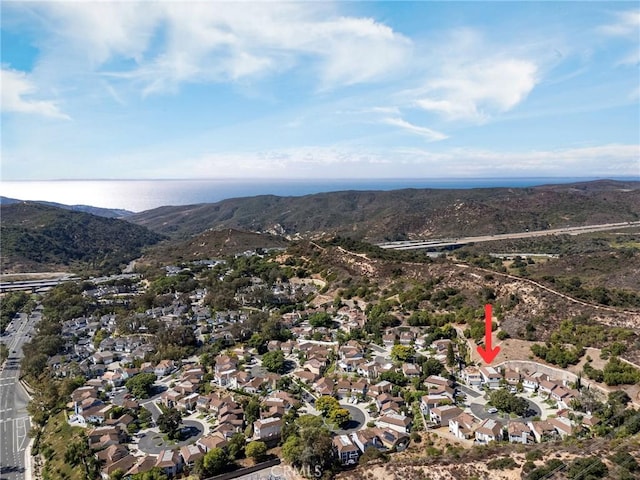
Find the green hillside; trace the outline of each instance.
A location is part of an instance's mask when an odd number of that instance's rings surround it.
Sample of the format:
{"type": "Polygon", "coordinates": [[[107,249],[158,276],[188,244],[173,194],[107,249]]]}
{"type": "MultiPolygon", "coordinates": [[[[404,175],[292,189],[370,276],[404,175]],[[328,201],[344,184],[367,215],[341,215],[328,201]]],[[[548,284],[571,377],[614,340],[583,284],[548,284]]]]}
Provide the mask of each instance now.
{"type": "Polygon", "coordinates": [[[126,219],[160,233],[183,238],[211,229],[233,228],[284,235],[310,235],[334,234],[372,241],[399,240],[417,238],[494,234],[611,222],[634,221],[640,219],[640,182],[597,181],[577,184],[526,188],[454,189],[409,189],[390,191],[349,191],[317,194],[298,197],[282,197],[271,195],[226,200],[212,204],[164,207],[132,215],[126,219]]]}
{"type": "Polygon", "coordinates": [[[0,206],[1,223],[0,234],[2,257],[2,272],[41,271],[53,269],[84,270],[99,272],[113,271],[119,266],[139,256],[143,248],[161,241],[162,236],[147,229],[122,220],[100,217],[90,214],[29,202],[24,202],[0,206]]]}

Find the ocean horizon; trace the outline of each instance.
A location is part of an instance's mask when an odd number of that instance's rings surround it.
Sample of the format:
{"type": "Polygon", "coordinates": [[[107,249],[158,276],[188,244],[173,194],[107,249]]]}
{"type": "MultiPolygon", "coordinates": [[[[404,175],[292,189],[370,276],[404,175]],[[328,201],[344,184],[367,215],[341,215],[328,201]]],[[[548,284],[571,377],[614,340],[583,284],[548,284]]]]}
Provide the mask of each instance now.
{"type": "MultiPolygon", "coordinates": [[[[179,179],[81,180],[35,180],[1,181],[2,196],[22,200],[53,202],[68,205],[82,205],[139,212],[165,206],[175,206],[217,202],[226,199],[261,195],[300,196],[318,193],[350,190],[369,191],[376,190],[385,191],[409,188],[451,189],[528,187],[551,184],[563,184],[606,179],[602,177],[530,177],[526,178],[445,178],[345,179],[179,179]]],[[[607,177],[611,180],[640,181],[640,177],[607,177]]]]}

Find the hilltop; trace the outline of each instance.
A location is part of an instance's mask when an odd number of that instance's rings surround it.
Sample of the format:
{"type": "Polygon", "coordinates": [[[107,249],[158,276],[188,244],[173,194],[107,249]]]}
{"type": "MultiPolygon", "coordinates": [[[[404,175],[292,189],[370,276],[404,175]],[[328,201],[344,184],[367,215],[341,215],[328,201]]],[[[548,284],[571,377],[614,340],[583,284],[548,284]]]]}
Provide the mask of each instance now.
{"type": "Polygon", "coordinates": [[[22,202],[0,205],[0,213],[2,220],[0,231],[0,239],[2,247],[2,273],[26,271],[85,269],[100,271],[117,269],[121,265],[141,255],[143,248],[155,244],[164,237],[145,228],[122,220],[102,217],[82,212],[45,205],[35,202],[22,202]]]}
{"type": "Polygon", "coordinates": [[[371,242],[420,238],[493,234],[562,227],[638,220],[640,216],[640,182],[601,181],[522,188],[442,189],[407,189],[391,191],[344,191],[292,197],[269,195],[224,200],[218,203],[183,206],[166,206],[128,216],[127,220],[162,234],[178,238],[185,238],[209,229],[233,228],[250,231],[272,233],[294,238],[300,236],[315,237],[327,235],[342,235],[371,242]]]}

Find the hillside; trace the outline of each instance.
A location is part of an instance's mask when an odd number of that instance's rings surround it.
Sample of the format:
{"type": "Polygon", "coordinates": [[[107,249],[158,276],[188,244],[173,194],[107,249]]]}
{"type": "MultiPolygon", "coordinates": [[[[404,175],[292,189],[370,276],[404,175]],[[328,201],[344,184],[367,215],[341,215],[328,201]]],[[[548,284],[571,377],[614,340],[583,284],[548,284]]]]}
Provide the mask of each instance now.
{"type": "Polygon", "coordinates": [[[0,240],[2,248],[2,273],[26,271],[85,269],[100,271],[112,270],[140,255],[144,247],[154,244],[161,240],[162,236],[147,229],[121,220],[101,217],[86,213],[29,202],[23,202],[0,206],[0,213],[2,220],[0,231],[0,240]]]}
{"type": "Polygon", "coordinates": [[[638,220],[640,216],[640,182],[602,181],[523,188],[455,189],[409,189],[390,191],[348,191],[316,194],[297,197],[282,197],[270,195],[225,200],[217,203],[185,206],[163,207],[128,216],[127,220],[149,228],[159,233],[183,238],[210,229],[233,228],[291,236],[317,236],[327,234],[337,234],[366,240],[370,242],[419,238],[492,234],[613,222],[638,220]]]}
{"type": "MultiPolygon", "coordinates": [[[[70,210],[93,214],[94,215],[109,218],[123,218],[134,213],[128,210],[103,208],[86,205],[67,205],[54,202],[42,201],[33,201],[30,203],[35,203],[70,210]]],[[[7,205],[24,202],[24,200],[15,199],[7,197],[0,196],[0,205],[7,205]]]]}
{"type": "Polygon", "coordinates": [[[212,259],[241,253],[249,250],[287,247],[289,242],[284,238],[268,234],[262,234],[231,229],[224,230],[210,230],[186,240],[176,240],[163,242],[152,247],[147,251],[141,261],[143,263],[157,262],[164,263],[176,263],[184,261],[188,261],[212,259]]]}

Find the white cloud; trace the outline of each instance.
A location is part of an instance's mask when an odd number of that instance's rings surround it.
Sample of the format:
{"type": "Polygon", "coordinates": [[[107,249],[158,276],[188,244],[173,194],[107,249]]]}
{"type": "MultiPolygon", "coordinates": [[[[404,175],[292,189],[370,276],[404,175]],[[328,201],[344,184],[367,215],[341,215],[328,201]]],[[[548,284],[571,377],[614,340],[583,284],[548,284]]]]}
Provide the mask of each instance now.
{"type": "Polygon", "coordinates": [[[446,134],[424,127],[415,125],[401,118],[395,117],[387,117],[382,120],[382,123],[395,126],[422,137],[430,141],[439,141],[449,138],[446,134]]]}
{"type": "Polygon", "coordinates": [[[2,68],[1,73],[1,97],[0,104],[2,111],[7,112],[34,114],[49,117],[69,120],[71,118],[60,110],[55,102],[50,100],[40,100],[34,97],[39,92],[35,84],[26,73],[8,68],[2,68]]]}
{"type": "Polygon", "coordinates": [[[188,5],[172,2],[106,2],[100,3],[52,2],[31,7],[41,10],[47,21],[42,24],[48,35],[43,44],[48,56],[56,59],[73,57],[76,62],[88,62],[94,69],[140,82],[145,93],[173,91],[186,82],[215,82],[242,81],[303,66],[298,71],[315,73],[322,89],[374,81],[394,75],[405,65],[411,50],[411,41],[385,25],[370,18],[339,16],[331,4],[294,3],[194,2],[188,5]],[[117,68],[113,60],[133,61],[127,68],[117,68]]]}
{"type": "Polygon", "coordinates": [[[218,178],[221,171],[228,178],[362,178],[365,170],[367,178],[406,178],[409,170],[413,177],[475,178],[484,177],[539,177],[638,176],[640,145],[611,144],[605,145],[549,150],[503,151],[468,148],[455,148],[440,150],[405,148],[381,150],[340,146],[330,147],[311,146],[295,148],[257,151],[211,153],[191,158],[176,166],[176,162],[168,162],[168,167],[155,169],[152,176],[158,178],[218,178]]]}
{"type": "Polygon", "coordinates": [[[427,80],[422,92],[415,101],[415,105],[424,110],[437,113],[450,120],[465,120],[482,123],[493,115],[509,111],[525,99],[537,83],[538,68],[532,61],[514,58],[494,58],[462,63],[453,62],[445,67],[441,73],[434,78],[427,80]]]}
{"type": "Polygon", "coordinates": [[[623,12],[616,12],[617,21],[616,22],[600,26],[598,30],[605,35],[629,37],[638,40],[638,32],[640,28],[640,10],[630,10],[623,12]]]}

